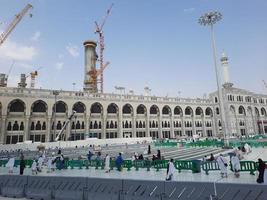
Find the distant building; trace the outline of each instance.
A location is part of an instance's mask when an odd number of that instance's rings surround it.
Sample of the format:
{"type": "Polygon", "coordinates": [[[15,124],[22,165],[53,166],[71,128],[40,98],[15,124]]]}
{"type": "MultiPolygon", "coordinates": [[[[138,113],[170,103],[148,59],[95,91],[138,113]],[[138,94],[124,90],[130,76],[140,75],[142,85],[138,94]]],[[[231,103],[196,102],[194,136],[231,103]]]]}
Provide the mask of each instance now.
{"type": "MultiPolygon", "coordinates": [[[[90,77],[85,76],[85,83],[84,92],[68,91],[58,91],[58,93],[51,90],[23,88],[21,83],[18,88],[0,87],[0,143],[5,144],[13,144],[27,140],[31,140],[35,142],[44,142],[53,141],[74,109],[77,113],[64,132],[63,140],[82,140],[88,137],[96,137],[100,139],[108,138],[137,137],[172,138],[177,138],[192,137],[196,135],[203,137],[223,137],[221,130],[220,112],[218,102],[217,92],[212,93],[205,99],[194,99],[176,98],[135,95],[103,94],[91,94],[92,87],[90,77]],[[55,112],[55,103],[56,101],[56,115],[55,112]]],[[[228,65],[228,59],[224,54],[221,60],[224,70],[224,85],[223,89],[224,93],[227,123],[229,131],[229,136],[242,136],[256,134],[267,134],[267,95],[257,94],[246,90],[235,88],[229,80],[228,65]]],[[[91,62],[85,64],[85,72],[89,69],[95,69],[95,63],[92,63],[91,55],[95,61],[95,53],[91,51],[95,47],[89,42],[87,42],[86,58],[91,62]]]]}

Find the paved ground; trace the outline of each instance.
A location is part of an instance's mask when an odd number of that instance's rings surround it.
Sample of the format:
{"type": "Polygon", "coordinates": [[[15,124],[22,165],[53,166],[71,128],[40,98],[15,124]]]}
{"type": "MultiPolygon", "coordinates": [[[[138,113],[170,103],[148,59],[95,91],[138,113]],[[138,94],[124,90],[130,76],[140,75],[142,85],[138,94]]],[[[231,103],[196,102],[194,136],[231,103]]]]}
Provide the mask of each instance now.
{"type": "MultiPolygon", "coordinates": [[[[138,171],[132,168],[130,172],[125,169],[121,172],[113,170],[109,173],[105,173],[104,170],[95,170],[94,168],[86,169],[76,169],[70,170],[72,169],[64,170],[60,171],[58,170],[52,173],[46,173],[46,168],[44,168],[42,172],[37,175],[42,176],[72,176],[95,177],[110,178],[127,179],[131,179],[154,180],[164,180],[166,175],[166,170],[161,170],[158,172],[152,168],[148,173],[145,168],[138,171]]],[[[247,183],[256,183],[257,174],[255,175],[251,175],[247,172],[242,172],[240,178],[235,178],[233,172],[229,171],[228,178],[221,178],[219,171],[210,172],[209,176],[203,172],[194,174],[190,171],[183,171],[180,173],[177,171],[174,177],[175,181],[199,181],[224,182],[247,183]]],[[[263,160],[267,160],[267,148],[257,148],[252,150],[253,152],[245,156],[245,160],[251,160],[256,161],[260,156],[263,160]]],[[[7,174],[7,168],[0,168],[0,174],[7,174]]],[[[31,169],[25,169],[25,175],[31,175],[31,169]]],[[[18,168],[15,168],[14,175],[19,173],[18,168]]]]}
{"type": "MultiPolygon", "coordinates": [[[[37,175],[42,176],[70,176],[97,177],[108,178],[127,179],[131,179],[154,180],[165,180],[166,174],[166,170],[161,170],[157,172],[153,169],[148,172],[144,169],[140,169],[139,171],[135,171],[135,168],[128,172],[125,168],[121,173],[113,169],[110,173],[105,173],[104,170],[96,170],[92,168],[88,169],[81,169],[83,170],[75,169],[71,170],[71,169],[53,172],[54,173],[46,173],[45,167],[42,172],[37,175]]],[[[184,171],[180,173],[176,172],[174,179],[176,181],[199,181],[208,182],[206,181],[215,182],[243,183],[245,184],[247,183],[256,184],[257,175],[251,175],[247,172],[242,172],[240,178],[235,178],[234,174],[228,169],[228,178],[221,178],[219,172],[219,171],[210,172],[209,176],[203,172],[194,174],[190,171],[184,171]]],[[[267,148],[253,148],[252,153],[244,156],[244,160],[250,160],[257,161],[258,158],[262,158],[263,160],[267,160],[267,148]]],[[[7,174],[7,168],[0,168],[0,174],[7,174]]],[[[27,175],[31,175],[31,170],[26,168],[25,173],[27,175]]],[[[14,200],[11,198],[0,197],[0,200],[14,200]]],[[[14,174],[19,174],[18,168],[15,167],[14,174]]],[[[26,200],[25,198],[20,200],[26,200]]]]}

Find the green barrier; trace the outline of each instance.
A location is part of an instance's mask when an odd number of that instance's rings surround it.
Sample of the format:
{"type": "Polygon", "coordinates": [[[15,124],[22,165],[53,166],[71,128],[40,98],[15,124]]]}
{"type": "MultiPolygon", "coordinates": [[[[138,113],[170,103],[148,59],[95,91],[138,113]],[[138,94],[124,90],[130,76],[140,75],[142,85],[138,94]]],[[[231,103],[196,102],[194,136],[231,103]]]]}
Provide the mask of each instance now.
{"type": "Polygon", "coordinates": [[[110,169],[113,170],[116,166],[115,160],[110,160],[110,169]]]}
{"type": "Polygon", "coordinates": [[[131,160],[124,160],[123,164],[123,168],[127,168],[127,171],[130,171],[133,165],[131,160]]]}
{"type": "Polygon", "coordinates": [[[68,162],[68,166],[69,165],[71,169],[74,169],[74,167],[81,169],[82,169],[83,165],[83,161],[81,160],[71,160],[68,162]]]}
{"type": "Polygon", "coordinates": [[[95,167],[95,169],[99,169],[97,168],[101,167],[101,169],[104,169],[104,161],[102,160],[91,160],[90,165],[91,167],[95,167]]]}
{"type": "Polygon", "coordinates": [[[154,168],[156,168],[156,171],[159,171],[159,169],[167,169],[168,160],[155,160],[154,163],[154,168]]]}
{"type": "Polygon", "coordinates": [[[1,167],[5,167],[8,161],[9,160],[0,160],[0,165],[1,167]]]}
{"type": "MultiPolygon", "coordinates": [[[[257,164],[253,161],[240,161],[240,172],[248,172],[246,171],[250,172],[251,175],[255,175],[255,171],[257,170],[257,164]]],[[[232,172],[233,170],[232,165],[230,161],[230,168],[232,172]]]]}
{"type": "Polygon", "coordinates": [[[220,170],[218,165],[216,161],[207,161],[202,163],[202,166],[203,172],[204,170],[207,175],[209,174],[209,171],[220,170]]]}
{"type": "Polygon", "coordinates": [[[26,163],[26,167],[31,168],[33,161],[34,160],[26,160],[25,163],[26,163]]]}
{"type": "Polygon", "coordinates": [[[195,173],[199,172],[199,170],[197,166],[196,167],[197,163],[196,162],[189,160],[175,160],[174,163],[176,169],[178,169],[179,174],[181,171],[182,170],[190,170],[193,172],[191,173],[195,173]]]}

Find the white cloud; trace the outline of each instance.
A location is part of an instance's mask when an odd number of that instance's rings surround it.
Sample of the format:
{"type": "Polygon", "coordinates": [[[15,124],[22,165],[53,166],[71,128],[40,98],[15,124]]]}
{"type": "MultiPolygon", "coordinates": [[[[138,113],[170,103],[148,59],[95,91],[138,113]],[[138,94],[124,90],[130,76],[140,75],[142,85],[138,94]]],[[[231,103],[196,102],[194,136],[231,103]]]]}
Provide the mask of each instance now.
{"type": "Polygon", "coordinates": [[[195,8],[191,7],[192,8],[188,8],[184,9],[184,12],[189,13],[196,11],[195,10],[195,8]]]}
{"type": "Polygon", "coordinates": [[[58,58],[61,59],[65,58],[64,57],[64,55],[62,54],[58,54],[58,58]]]}
{"type": "Polygon", "coordinates": [[[70,55],[74,57],[78,57],[79,56],[78,47],[74,45],[70,44],[66,46],[66,49],[70,55]]]}
{"type": "Polygon", "coordinates": [[[64,63],[62,62],[57,62],[59,63],[55,63],[57,64],[55,65],[57,70],[62,70],[63,68],[64,63]]]}
{"type": "Polygon", "coordinates": [[[41,32],[40,31],[36,31],[32,37],[31,36],[31,40],[36,41],[38,41],[41,35],[41,32]]]}
{"type": "Polygon", "coordinates": [[[11,59],[21,61],[29,61],[33,60],[33,58],[37,53],[36,49],[32,46],[28,46],[19,44],[18,43],[8,40],[4,42],[0,48],[0,57],[6,59],[11,59]]]}

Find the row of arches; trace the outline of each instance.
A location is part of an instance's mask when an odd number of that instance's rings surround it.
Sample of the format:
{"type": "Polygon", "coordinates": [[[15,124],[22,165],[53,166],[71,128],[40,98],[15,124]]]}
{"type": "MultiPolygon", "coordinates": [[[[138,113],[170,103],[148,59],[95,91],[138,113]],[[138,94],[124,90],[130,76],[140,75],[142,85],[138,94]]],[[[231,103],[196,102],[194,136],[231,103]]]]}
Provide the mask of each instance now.
{"type": "MultiPolygon", "coordinates": [[[[197,107],[194,112],[190,106],[185,107],[184,114],[181,106],[176,106],[174,109],[173,114],[183,116],[183,114],[192,116],[195,115],[202,115],[211,116],[213,115],[212,109],[209,107],[205,109],[205,113],[201,107],[197,107]]],[[[16,99],[9,103],[8,108],[8,113],[16,112],[17,113],[21,113],[25,112],[26,107],[24,102],[20,99],[16,99]]],[[[38,100],[33,103],[31,107],[31,113],[48,113],[48,107],[46,103],[42,100],[38,100]]],[[[171,115],[172,113],[170,106],[165,105],[160,112],[158,105],[152,105],[149,109],[149,113],[152,115],[159,115],[160,113],[163,115],[171,115]]],[[[66,103],[62,101],[57,101],[55,105],[51,109],[57,113],[67,113],[68,107],[66,103]]],[[[81,102],[77,102],[73,105],[72,110],[74,110],[78,113],[85,113],[87,107],[81,102]]],[[[103,106],[97,102],[91,105],[90,112],[92,113],[103,114],[103,106]]],[[[119,110],[118,106],[114,103],[110,103],[107,108],[107,114],[118,114],[119,110]]],[[[139,104],[136,109],[136,113],[140,115],[147,115],[147,108],[143,104],[139,104]]],[[[133,106],[129,104],[125,104],[122,109],[122,114],[133,114],[133,106]]]]}

